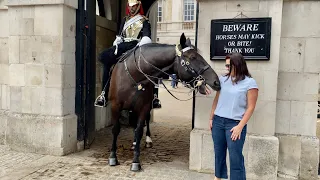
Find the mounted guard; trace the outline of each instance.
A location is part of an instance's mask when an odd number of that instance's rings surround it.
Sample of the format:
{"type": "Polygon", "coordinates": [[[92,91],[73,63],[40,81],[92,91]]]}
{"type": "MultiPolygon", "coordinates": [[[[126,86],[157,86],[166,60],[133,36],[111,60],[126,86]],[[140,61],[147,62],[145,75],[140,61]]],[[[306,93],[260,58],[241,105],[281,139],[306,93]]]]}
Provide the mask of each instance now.
{"type": "MultiPolygon", "coordinates": [[[[127,15],[122,21],[119,31],[113,43],[113,46],[105,50],[100,54],[98,58],[100,62],[104,65],[103,82],[103,89],[101,95],[98,96],[95,102],[95,106],[101,107],[105,107],[107,101],[105,96],[108,97],[108,93],[110,85],[110,79],[113,66],[119,61],[119,57],[123,55],[123,54],[137,46],[141,46],[144,44],[152,43],[151,36],[151,26],[148,18],[144,16],[144,12],[142,6],[141,0],[128,0],[127,7],[126,11],[127,15]]],[[[154,93],[153,108],[161,108],[161,103],[158,97],[158,90],[155,86],[153,89],[154,93]]]]}

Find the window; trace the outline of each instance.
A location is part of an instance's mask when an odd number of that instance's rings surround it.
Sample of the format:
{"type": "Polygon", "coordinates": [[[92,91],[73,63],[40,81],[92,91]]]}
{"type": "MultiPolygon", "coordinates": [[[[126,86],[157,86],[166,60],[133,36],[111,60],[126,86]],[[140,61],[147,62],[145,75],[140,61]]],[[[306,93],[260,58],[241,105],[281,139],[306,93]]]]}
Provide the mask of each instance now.
{"type": "Polygon", "coordinates": [[[163,0],[159,0],[158,3],[158,22],[162,22],[163,14],[163,0]]]}
{"type": "Polygon", "coordinates": [[[195,5],[194,0],[184,0],[184,21],[194,21],[195,5]]]}

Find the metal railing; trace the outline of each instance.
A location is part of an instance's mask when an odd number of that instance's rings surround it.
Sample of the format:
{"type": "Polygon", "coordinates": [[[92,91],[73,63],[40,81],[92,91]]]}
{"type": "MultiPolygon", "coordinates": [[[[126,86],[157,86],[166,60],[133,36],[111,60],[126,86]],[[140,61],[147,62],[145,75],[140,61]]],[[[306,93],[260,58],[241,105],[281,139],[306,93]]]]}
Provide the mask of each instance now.
{"type": "Polygon", "coordinates": [[[173,29],[176,30],[195,30],[196,24],[196,22],[158,22],[157,25],[157,30],[160,31],[169,31],[168,28],[171,25],[175,24],[176,26],[178,23],[178,27],[181,27],[177,29],[173,29]]]}

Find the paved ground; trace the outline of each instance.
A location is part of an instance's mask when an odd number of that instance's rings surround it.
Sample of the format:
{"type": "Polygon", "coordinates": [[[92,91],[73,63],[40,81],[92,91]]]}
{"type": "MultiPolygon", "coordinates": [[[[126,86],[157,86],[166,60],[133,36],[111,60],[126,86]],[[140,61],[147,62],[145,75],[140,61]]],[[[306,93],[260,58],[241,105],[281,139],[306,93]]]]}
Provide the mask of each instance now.
{"type": "Polygon", "coordinates": [[[64,157],[59,157],[47,156],[9,151],[6,147],[0,146],[0,179],[6,179],[10,180],[19,179],[25,180],[38,179],[91,179],[118,179],[144,179],[165,180],[205,179],[213,179],[212,175],[208,174],[202,174],[188,171],[189,141],[189,134],[190,130],[187,126],[177,127],[173,127],[169,125],[155,122],[151,126],[153,134],[154,147],[146,149],[143,146],[141,154],[141,159],[143,167],[143,171],[139,173],[134,173],[129,170],[134,152],[130,151],[132,141],[132,130],[127,128],[122,128],[121,134],[118,145],[119,149],[118,154],[120,165],[116,167],[108,167],[107,160],[110,151],[110,147],[106,145],[111,143],[111,139],[110,128],[100,131],[91,149],[64,157]]]}

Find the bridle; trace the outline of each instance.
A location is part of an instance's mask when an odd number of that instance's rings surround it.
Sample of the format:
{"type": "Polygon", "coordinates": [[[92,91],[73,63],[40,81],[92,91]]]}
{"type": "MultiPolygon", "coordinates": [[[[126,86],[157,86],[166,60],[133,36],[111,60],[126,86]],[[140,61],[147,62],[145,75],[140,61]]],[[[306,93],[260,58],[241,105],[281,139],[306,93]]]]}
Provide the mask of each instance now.
{"type": "MultiPolygon", "coordinates": [[[[141,51],[141,47],[139,47],[140,51],[138,62],[135,58],[135,64],[138,71],[144,75],[147,79],[149,81],[155,85],[156,87],[158,83],[155,83],[151,78],[155,79],[160,80],[160,78],[153,76],[147,74],[143,72],[140,66],[142,56],[143,61],[158,71],[165,74],[173,79],[172,75],[169,74],[165,72],[167,70],[171,68],[175,63],[179,63],[184,70],[190,74],[192,78],[193,79],[187,82],[176,79],[175,80],[180,82],[185,85],[184,86],[188,88],[192,91],[196,91],[196,95],[197,94],[201,85],[205,84],[205,79],[202,75],[205,71],[209,69],[210,65],[207,65],[198,71],[196,71],[196,70],[189,60],[185,60],[183,53],[193,49],[193,47],[187,47],[181,50],[180,49],[178,43],[176,46],[176,56],[174,62],[170,65],[162,69],[160,69],[149,62],[146,59],[143,55],[141,51]]],[[[144,89],[141,84],[144,81],[137,83],[131,75],[127,67],[127,64],[125,59],[124,61],[125,71],[130,78],[132,82],[133,83],[134,83],[137,90],[144,90],[144,89]]],[[[192,99],[193,97],[189,99],[185,100],[182,100],[174,96],[167,88],[163,82],[161,83],[168,92],[170,94],[176,99],[182,101],[187,101],[192,99]]]]}
{"type": "Polygon", "coordinates": [[[187,47],[183,49],[182,48],[181,52],[178,46],[180,45],[176,45],[176,58],[178,58],[180,63],[179,63],[184,69],[184,70],[188,73],[193,77],[191,81],[187,82],[183,82],[190,88],[196,88],[200,87],[204,82],[205,84],[205,78],[203,78],[202,74],[207,70],[208,70],[210,66],[208,65],[207,65],[199,70],[200,71],[196,71],[192,64],[189,60],[185,60],[183,56],[184,53],[188,51],[193,49],[193,47],[187,47]]]}

